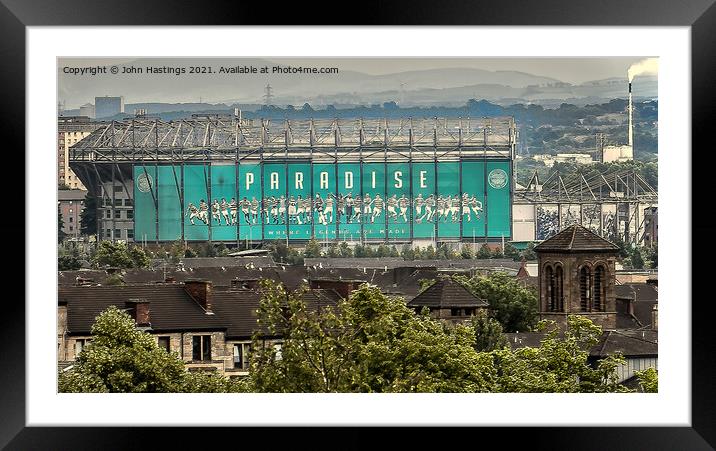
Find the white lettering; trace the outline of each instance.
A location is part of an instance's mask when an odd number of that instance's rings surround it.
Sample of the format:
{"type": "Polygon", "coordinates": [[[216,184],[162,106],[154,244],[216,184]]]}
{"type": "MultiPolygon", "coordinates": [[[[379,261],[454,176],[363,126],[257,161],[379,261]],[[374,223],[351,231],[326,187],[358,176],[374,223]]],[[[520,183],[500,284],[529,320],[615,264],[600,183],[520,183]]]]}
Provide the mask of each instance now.
{"type": "Polygon", "coordinates": [[[371,172],[372,184],[372,188],[375,189],[376,187],[376,172],[374,171],[371,172]]]}
{"type": "Polygon", "coordinates": [[[270,189],[279,189],[279,174],[276,172],[272,172],[270,175],[270,189]]]}
{"type": "Polygon", "coordinates": [[[420,188],[427,188],[426,181],[426,175],[427,171],[420,171],[420,188]]]}
{"type": "Polygon", "coordinates": [[[328,189],[328,173],[326,172],[321,172],[319,175],[320,185],[320,189],[328,189]]]}
{"type": "Polygon", "coordinates": [[[352,189],[353,187],[353,173],[351,172],[346,172],[345,175],[345,188],[348,189],[352,189]]]}
{"type": "Polygon", "coordinates": [[[251,188],[250,187],[254,182],[254,174],[252,173],[247,173],[246,176],[246,189],[247,191],[251,188]]]}
{"type": "Polygon", "coordinates": [[[296,172],[295,175],[295,189],[303,189],[303,173],[299,172],[296,172]]]}
{"type": "Polygon", "coordinates": [[[402,188],[402,171],[396,171],[394,174],[395,184],[395,188],[402,188]]]}

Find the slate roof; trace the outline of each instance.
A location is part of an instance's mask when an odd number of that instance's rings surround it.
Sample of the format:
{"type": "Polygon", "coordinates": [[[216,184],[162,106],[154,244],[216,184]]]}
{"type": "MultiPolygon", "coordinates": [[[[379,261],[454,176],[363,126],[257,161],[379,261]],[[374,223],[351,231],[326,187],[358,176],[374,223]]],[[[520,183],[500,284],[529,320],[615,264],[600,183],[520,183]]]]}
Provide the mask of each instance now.
{"type": "MultiPolygon", "coordinates": [[[[595,357],[604,357],[620,351],[626,357],[654,356],[658,355],[658,332],[653,330],[610,330],[604,332],[600,338],[599,342],[590,350],[590,356],[595,357]]],[[[539,347],[546,334],[539,332],[529,332],[527,333],[509,333],[505,334],[512,349],[516,349],[524,347],[539,347]]]]}
{"type": "Polygon", "coordinates": [[[648,283],[626,283],[628,284],[615,285],[615,293],[617,298],[632,299],[635,297],[637,302],[646,301],[658,301],[658,289],[655,285],[648,283]]]}
{"type": "Polygon", "coordinates": [[[425,260],[405,260],[399,257],[387,257],[383,258],[304,258],[304,266],[310,267],[337,268],[361,268],[383,270],[387,267],[389,269],[406,267],[421,268],[437,268],[441,269],[456,268],[508,268],[516,270],[520,268],[520,262],[513,261],[512,259],[466,259],[444,260],[437,259],[425,260]]]}
{"type": "Polygon", "coordinates": [[[479,299],[458,283],[449,278],[444,278],[439,280],[431,286],[411,300],[407,305],[411,307],[421,307],[423,306],[441,308],[466,307],[484,308],[490,306],[485,300],[479,299]]]}
{"type": "Polygon", "coordinates": [[[216,315],[207,315],[204,311],[185,291],[183,285],[164,285],[160,286],[144,285],[132,286],[70,287],[59,286],[58,301],[67,301],[67,324],[68,332],[72,334],[82,334],[89,333],[96,317],[111,305],[115,305],[121,309],[125,308],[125,302],[131,299],[145,299],[150,301],[150,322],[153,330],[218,330],[226,327],[217,320],[216,315]]]}
{"type": "Polygon", "coordinates": [[[604,239],[589,229],[577,224],[574,224],[534,247],[536,252],[615,252],[619,250],[618,246],[604,239]]]}
{"type": "MultiPolygon", "coordinates": [[[[248,339],[258,327],[256,311],[259,307],[260,293],[255,290],[212,289],[212,307],[213,315],[209,315],[185,292],[183,284],[163,284],[157,285],[69,287],[59,287],[59,302],[67,305],[68,333],[76,335],[85,335],[90,333],[91,327],[98,315],[112,304],[123,309],[127,300],[137,298],[149,300],[151,329],[156,332],[171,331],[198,331],[202,330],[225,331],[227,338],[248,339]]],[[[318,309],[336,305],[341,298],[334,290],[316,289],[305,293],[304,300],[310,309],[318,309]]]]}

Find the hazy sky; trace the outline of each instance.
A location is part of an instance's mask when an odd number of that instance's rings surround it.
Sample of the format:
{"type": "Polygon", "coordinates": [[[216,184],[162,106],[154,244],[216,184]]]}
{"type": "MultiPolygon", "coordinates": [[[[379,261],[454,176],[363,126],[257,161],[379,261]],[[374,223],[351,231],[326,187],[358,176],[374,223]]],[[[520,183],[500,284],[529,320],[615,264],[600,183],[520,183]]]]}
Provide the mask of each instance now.
{"type": "MultiPolygon", "coordinates": [[[[509,70],[524,72],[558,79],[565,82],[576,83],[613,77],[625,77],[628,69],[631,64],[644,58],[641,57],[585,58],[511,58],[380,58],[360,59],[352,58],[316,59],[331,65],[337,64],[342,70],[351,70],[373,75],[378,75],[408,71],[463,67],[494,71],[509,70]]],[[[305,63],[305,59],[299,59],[282,58],[281,63],[292,64],[305,63]]],[[[275,58],[266,58],[271,60],[275,58]]]]}
{"type": "Polygon", "coordinates": [[[123,95],[126,102],[189,102],[201,99],[208,102],[238,101],[251,103],[260,102],[264,87],[268,82],[275,88],[278,95],[290,95],[299,103],[303,96],[313,99],[317,96],[346,92],[361,93],[401,89],[405,81],[406,90],[455,88],[483,83],[520,87],[530,84],[542,84],[557,80],[574,84],[615,77],[625,79],[630,65],[644,58],[634,57],[546,58],[449,58],[431,57],[411,58],[393,57],[371,58],[279,58],[275,57],[233,58],[58,58],[58,98],[69,108],[75,108],[101,95],[123,95]],[[216,67],[244,64],[258,66],[266,65],[328,67],[338,67],[338,75],[237,75],[215,74],[210,76],[185,74],[179,77],[172,75],[123,74],[120,69],[120,74],[70,74],[65,68],[104,66],[108,71],[110,66],[159,65],[188,67],[204,64],[216,67]],[[512,71],[542,78],[524,77],[517,74],[499,74],[498,71],[512,71]],[[478,69],[489,73],[465,72],[466,69],[478,69]],[[446,69],[464,69],[460,71],[443,71],[446,69]],[[400,73],[413,72],[403,77],[400,73]]]}

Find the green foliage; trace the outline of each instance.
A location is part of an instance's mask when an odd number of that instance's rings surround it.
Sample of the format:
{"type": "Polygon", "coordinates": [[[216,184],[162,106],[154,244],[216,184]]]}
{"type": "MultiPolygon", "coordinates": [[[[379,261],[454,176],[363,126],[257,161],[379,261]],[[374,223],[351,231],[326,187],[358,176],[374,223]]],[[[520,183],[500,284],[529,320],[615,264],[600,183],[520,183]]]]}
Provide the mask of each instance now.
{"type": "Polygon", "coordinates": [[[346,242],[341,242],[339,246],[339,253],[340,257],[344,257],[345,258],[349,257],[353,257],[353,251],[346,242]]]}
{"type": "Polygon", "coordinates": [[[479,352],[488,352],[498,349],[502,349],[508,346],[507,340],[503,333],[502,327],[498,321],[490,317],[489,313],[482,310],[472,317],[470,323],[475,335],[475,341],[474,348],[479,352]]]}
{"type": "Polygon", "coordinates": [[[504,249],[503,253],[505,258],[509,258],[513,260],[513,261],[517,261],[521,260],[521,256],[520,253],[514,245],[510,243],[505,243],[504,249]]]}
{"type": "Polygon", "coordinates": [[[461,252],[461,257],[464,259],[473,259],[474,257],[474,253],[471,246],[467,245],[463,245],[461,252]]]}
{"type": "Polygon", "coordinates": [[[469,278],[462,276],[454,276],[454,279],[463,285],[476,297],[487,300],[495,316],[506,332],[528,331],[532,329],[536,323],[538,308],[538,295],[535,289],[522,285],[514,278],[503,272],[496,272],[486,276],[479,275],[469,278]]]}
{"type": "Polygon", "coordinates": [[[122,242],[100,241],[93,259],[93,264],[98,267],[104,267],[106,266],[120,268],[129,268],[133,267],[133,261],[129,254],[129,252],[126,244],[122,242]]]}
{"type": "Polygon", "coordinates": [[[502,258],[505,256],[501,247],[496,247],[492,252],[491,258],[502,258]]]}
{"type": "Polygon", "coordinates": [[[415,253],[413,249],[409,244],[404,244],[401,250],[401,254],[400,254],[403,259],[407,261],[416,259],[415,258],[415,253]]]}
{"type": "Polygon", "coordinates": [[[193,249],[191,247],[187,247],[184,252],[184,258],[193,258],[197,257],[197,252],[193,249]]]}
{"type": "Polygon", "coordinates": [[[135,268],[148,268],[151,264],[151,260],[149,256],[141,247],[137,246],[132,246],[129,250],[129,257],[132,262],[132,266],[135,268]]]}
{"type": "Polygon", "coordinates": [[[654,368],[650,367],[645,370],[635,372],[640,385],[643,392],[648,393],[658,393],[658,372],[654,368]]]}
{"type": "Polygon", "coordinates": [[[73,270],[77,270],[81,268],[80,260],[76,257],[71,255],[63,255],[58,257],[58,270],[60,271],[73,270]]]}
{"type": "Polygon", "coordinates": [[[84,235],[97,235],[97,199],[88,192],[84,200],[84,207],[80,213],[80,225],[81,223],[80,232],[84,235]]]}
{"type": "Polygon", "coordinates": [[[318,258],[322,256],[321,247],[320,243],[313,236],[308,242],[305,249],[304,254],[304,258],[318,258]]]}
{"type": "Polygon", "coordinates": [[[105,285],[114,286],[126,285],[124,279],[122,275],[118,273],[114,273],[116,274],[112,274],[105,279],[105,285]]]}
{"type": "Polygon", "coordinates": [[[230,380],[218,374],[190,373],[185,370],[185,365],[176,354],[171,354],[157,346],[156,339],[149,334],[136,329],[134,321],[128,314],[112,306],[98,316],[92,328],[92,341],[88,343],[78,357],[76,363],[71,370],[59,374],[58,388],[59,392],[128,393],[151,392],[216,392],[241,391],[243,387],[242,383],[230,380]]]}
{"type": "Polygon", "coordinates": [[[436,279],[427,279],[423,278],[425,279],[420,279],[418,280],[420,289],[419,290],[420,294],[421,293],[431,286],[436,283],[436,279]]]}
{"type": "Polygon", "coordinates": [[[537,260],[537,255],[534,249],[536,245],[535,244],[534,242],[530,242],[527,246],[527,248],[521,253],[520,257],[525,259],[526,260],[530,261],[537,260]]]}
{"type": "Polygon", "coordinates": [[[60,210],[58,208],[58,243],[62,242],[66,236],[66,234],[63,230],[64,226],[64,223],[63,216],[60,210]]]}
{"type": "Polygon", "coordinates": [[[594,366],[589,364],[589,349],[597,343],[602,332],[601,328],[593,324],[589,319],[579,316],[568,316],[564,336],[560,338],[558,329],[553,322],[540,322],[540,330],[547,330],[547,336],[542,342],[539,348],[520,348],[514,351],[504,350],[496,350],[493,354],[501,369],[497,383],[499,391],[506,392],[625,392],[630,390],[617,383],[618,377],[615,369],[625,361],[621,355],[615,355],[602,359],[594,366]]]}
{"type": "Polygon", "coordinates": [[[488,245],[487,244],[483,244],[479,249],[476,255],[476,258],[481,259],[487,259],[492,258],[493,255],[488,245]]]}
{"type": "Polygon", "coordinates": [[[262,295],[258,312],[259,322],[265,332],[254,334],[249,377],[244,389],[261,392],[583,392],[616,392],[628,391],[617,383],[616,366],[624,360],[620,356],[610,357],[594,365],[589,364],[588,351],[598,340],[602,330],[583,317],[568,317],[568,329],[562,338],[553,326],[539,348],[524,348],[513,351],[507,346],[499,324],[483,313],[467,324],[450,324],[430,318],[427,308],[418,314],[408,308],[402,299],[386,296],[376,287],[365,284],[335,307],[311,308],[302,300],[305,288],[290,293],[279,283],[265,279],[261,283],[262,295]],[[281,335],[280,356],[270,339],[281,335]]]}

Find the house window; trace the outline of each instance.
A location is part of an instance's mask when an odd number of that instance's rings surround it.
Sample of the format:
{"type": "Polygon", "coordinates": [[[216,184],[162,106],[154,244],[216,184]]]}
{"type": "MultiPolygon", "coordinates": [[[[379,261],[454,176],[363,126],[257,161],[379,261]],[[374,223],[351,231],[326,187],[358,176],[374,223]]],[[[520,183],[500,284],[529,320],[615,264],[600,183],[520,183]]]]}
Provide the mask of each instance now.
{"type": "Polygon", "coordinates": [[[166,350],[166,352],[170,352],[171,348],[170,347],[170,337],[166,336],[161,336],[159,337],[158,338],[158,346],[162,349],[166,350]]]}
{"type": "Polygon", "coordinates": [[[121,210],[116,210],[114,214],[114,218],[117,219],[121,219],[121,210]]]}
{"type": "Polygon", "coordinates": [[[121,239],[122,235],[121,233],[121,229],[116,229],[114,230],[115,236],[114,234],[114,239],[121,239]]]}
{"type": "Polygon", "coordinates": [[[124,199],[124,205],[127,206],[132,206],[132,199],[124,199]]]}
{"type": "Polygon", "coordinates": [[[586,267],[582,267],[580,271],[579,285],[580,287],[580,309],[582,312],[586,312],[590,310],[591,292],[591,273],[590,269],[586,267]]]}
{"type": "Polygon", "coordinates": [[[126,215],[127,213],[127,219],[133,219],[133,211],[131,210],[127,210],[126,215]]]}
{"type": "Polygon", "coordinates": [[[461,316],[462,310],[463,309],[457,308],[451,308],[451,316],[461,316]]]}
{"type": "Polygon", "coordinates": [[[90,339],[78,339],[76,340],[75,341],[75,357],[78,357],[79,355],[90,341],[90,339]]]}
{"type": "Polygon", "coordinates": [[[275,360],[280,361],[278,360],[282,360],[282,344],[280,341],[279,343],[275,343],[273,344],[273,348],[275,352],[275,360]]]}
{"type": "Polygon", "coordinates": [[[250,348],[250,343],[238,343],[233,345],[233,360],[235,369],[243,369],[245,370],[249,368],[249,363],[248,356],[250,348]]]}
{"type": "Polygon", "coordinates": [[[594,278],[594,292],[593,309],[596,311],[604,311],[604,305],[606,290],[605,270],[604,266],[601,265],[596,268],[594,278]]]}
{"type": "Polygon", "coordinates": [[[545,278],[547,302],[547,310],[553,312],[559,312],[563,311],[563,271],[561,266],[557,266],[555,270],[550,266],[545,267],[545,278]]]}
{"type": "MultiPolygon", "coordinates": [[[[71,215],[69,218],[69,222],[71,223],[73,222],[73,218],[71,215]]],[[[69,212],[72,213],[72,211],[69,212]]]]}
{"type": "Polygon", "coordinates": [[[133,239],[134,237],[134,233],[133,229],[127,229],[127,238],[129,239],[133,239]]]}
{"type": "Polygon", "coordinates": [[[211,361],[211,335],[194,335],[193,338],[193,355],[192,359],[195,361],[211,361]]]}

